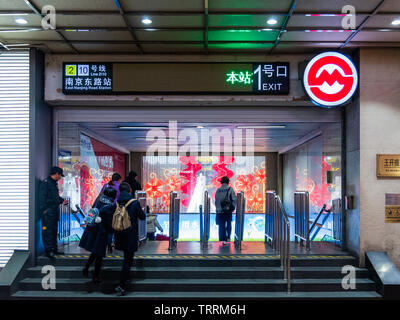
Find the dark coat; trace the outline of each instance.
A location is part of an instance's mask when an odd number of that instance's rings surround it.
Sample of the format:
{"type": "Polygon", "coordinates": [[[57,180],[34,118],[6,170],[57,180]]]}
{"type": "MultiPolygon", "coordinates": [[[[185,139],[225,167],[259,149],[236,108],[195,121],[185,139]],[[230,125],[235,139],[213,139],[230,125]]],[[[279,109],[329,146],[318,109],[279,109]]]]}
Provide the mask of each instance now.
{"type": "Polygon", "coordinates": [[[88,226],[86,227],[79,244],[79,246],[90,252],[103,257],[105,256],[108,242],[108,235],[113,233],[112,227],[112,221],[113,215],[115,211],[115,206],[110,198],[103,195],[100,199],[96,206],[99,210],[99,215],[102,221],[94,226],[88,226]]]}
{"type": "Polygon", "coordinates": [[[127,178],[124,182],[127,182],[131,187],[131,191],[133,196],[134,195],[135,197],[135,192],[138,191],[142,190],[141,184],[135,179],[131,179],[127,178]]]}
{"type": "Polygon", "coordinates": [[[45,210],[47,210],[46,214],[53,216],[58,216],[59,214],[58,208],[60,204],[62,204],[64,200],[63,198],[59,196],[59,191],[57,182],[49,176],[48,178],[43,181],[40,185],[39,192],[39,213],[42,215],[45,210]]]}
{"type": "MultiPolygon", "coordinates": [[[[138,219],[144,220],[146,217],[138,201],[134,200],[127,208],[128,213],[131,221],[131,227],[128,229],[123,231],[115,232],[115,249],[129,252],[133,252],[137,251],[138,247],[139,240],[138,219]]],[[[134,198],[129,192],[123,191],[117,201],[118,204],[122,205],[126,204],[130,200],[134,198]]]]}

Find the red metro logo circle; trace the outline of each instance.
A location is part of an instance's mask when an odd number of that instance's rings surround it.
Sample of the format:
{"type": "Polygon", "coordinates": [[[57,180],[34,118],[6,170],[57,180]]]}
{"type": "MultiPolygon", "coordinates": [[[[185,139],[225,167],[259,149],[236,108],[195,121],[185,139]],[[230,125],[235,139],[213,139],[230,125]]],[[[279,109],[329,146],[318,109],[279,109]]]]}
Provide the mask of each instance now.
{"type": "Polygon", "coordinates": [[[331,107],[340,105],[348,101],[354,93],[357,87],[358,79],[357,71],[352,61],[343,54],[336,52],[327,52],[315,56],[308,64],[304,73],[303,81],[306,92],[313,101],[322,106],[331,107]]]}

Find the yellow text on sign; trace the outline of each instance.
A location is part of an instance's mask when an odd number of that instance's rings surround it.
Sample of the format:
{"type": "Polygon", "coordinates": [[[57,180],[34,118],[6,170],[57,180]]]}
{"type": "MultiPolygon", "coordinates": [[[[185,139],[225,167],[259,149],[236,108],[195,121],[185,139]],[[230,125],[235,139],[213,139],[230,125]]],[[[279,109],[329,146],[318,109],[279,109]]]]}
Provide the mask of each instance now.
{"type": "Polygon", "coordinates": [[[77,69],[76,65],[66,65],[66,71],[65,69],[66,75],[67,76],[76,76],[76,69],[77,69]]]}

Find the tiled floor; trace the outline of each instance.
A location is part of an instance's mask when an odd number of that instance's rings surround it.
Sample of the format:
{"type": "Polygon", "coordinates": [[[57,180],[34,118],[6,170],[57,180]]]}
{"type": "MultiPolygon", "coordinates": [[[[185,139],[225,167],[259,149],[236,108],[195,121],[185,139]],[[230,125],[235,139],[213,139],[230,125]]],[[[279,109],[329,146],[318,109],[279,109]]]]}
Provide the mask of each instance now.
{"type": "MultiPolygon", "coordinates": [[[[176,247],[172,250],[168,250],[169,241],[152,241],[144,244],[138,250],[137,254],[160,254],[164,255],[168,254],[175,255],[186,255],[190,254],[195,255],[200,254],[223,255],[237,255],[272,254],[276,254],[276,252],[262,242],[242,242],[242,250],[236,249],[233,242],[227,245],[223,246],[221,242],[209,242],[205,248],[202,248],[200,242],[178,242],[176,247]]],[[[309,251],[295,243],[291,243],[290,250],[291,254],[298,255],[306,254],[313,255],[346,255],[349,253],[344,251],[339,247],[333,244],[324,242],[314,242],[311,246],[311,250],[309,251]]],[[[85,250],[79,247],[77,241],[61,248],[67,254],[82,254],[87,253],[85,250]]]]}

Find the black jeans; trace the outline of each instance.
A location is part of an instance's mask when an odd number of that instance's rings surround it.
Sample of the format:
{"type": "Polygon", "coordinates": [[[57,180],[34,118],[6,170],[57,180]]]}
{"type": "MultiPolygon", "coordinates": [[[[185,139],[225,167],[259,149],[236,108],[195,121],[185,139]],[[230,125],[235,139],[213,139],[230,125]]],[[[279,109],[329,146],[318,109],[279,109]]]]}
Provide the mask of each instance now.
{"type": "Polygon", "coordinates": [[[86,264],[86,269],[89,269],[90,265],[94,262],[95,262],[95,267],[94,274],[93,278],[99,278],[101,270],[102,263],[103,257],[101,256],[99,256],[93,253],[91,253],[86,264]]]}
{"type": "Polygon", "coordinates": [[[43,214],[42,219],[42,237],[43,243],[46,253],[51,252],[56,252],[57,250],[57,244],[58,222],[58,209],[54,210],[52,209],[48,209],[46,213],[47,214],[43,214]]]}
{"type": "Polygon", "coordinates": [[[121,273],[120,282],[120,286],[124,289],[125,289],[127,284],[130,279],[130,270],[133,264],[134,252],[130,252],[124,251],[124,258],[121,273]]]}
{"type": "Polygon", "coordinates": [[[230,240],[231,235],[232,223],[230,219],[224,218],[222,219],[221,220],[219,226],[219,241],[226,241],[230,240]]]}

